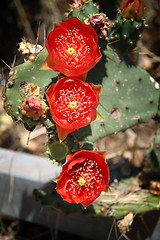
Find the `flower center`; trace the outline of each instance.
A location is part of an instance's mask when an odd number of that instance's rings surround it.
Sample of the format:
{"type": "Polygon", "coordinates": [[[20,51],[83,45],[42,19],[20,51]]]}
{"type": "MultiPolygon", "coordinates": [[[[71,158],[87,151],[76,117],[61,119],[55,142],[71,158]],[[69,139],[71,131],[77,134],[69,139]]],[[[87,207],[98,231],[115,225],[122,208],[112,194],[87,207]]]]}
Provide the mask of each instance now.
{"type": "Polygon", "coordinates": [[[77,103],[75,101],[71,101],[70,103],[69,101],[69,108],[71,109],[75,109],[77,107],[77,103]]]}
{"type": "Polygon", "coordinates": [[[86,180],[85,179],[81,177],[81,178],[78,179],[78,182],[80,186],[84,186],[86,182],[86,180]]]}
{"type": "Polygon", "coordinates": [[[75,50],[72,46],[71,48],[68,48],[67,51],[68,55],[72,56],[75,52],[75,50]]]}

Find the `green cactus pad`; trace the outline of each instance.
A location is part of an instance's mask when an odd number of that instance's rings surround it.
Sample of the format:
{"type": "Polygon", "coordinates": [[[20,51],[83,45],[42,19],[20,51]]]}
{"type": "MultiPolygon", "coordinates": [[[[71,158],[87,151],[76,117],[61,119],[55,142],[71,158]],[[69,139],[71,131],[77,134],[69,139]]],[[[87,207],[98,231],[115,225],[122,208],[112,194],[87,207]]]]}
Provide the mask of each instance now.
{"type": "Polygon", "coordinates": [[[20,116],[20,114],[18,109],[20,109],[22,104],[22,99],[24,98],[23,89],[24,86],[30,83],[36,84],[36,85],[42,89],[40,91],[41,99],[44,100],[44,94],[47,86],[53,82],[55,82],[57,78],[58,74],[59,73],[52,71],[54,70],[40,70],[41,66],[42,66],[43,62],[47,56],[47,50],[44,50],[40,53],[39,53],[35,61],[32,62],[28,60],[28,61],[15,67],[15,74],[9,78],[9,80],[6,87],[6,100],[4,103],[4,107],[8,114],[11,115],[14,120],[19,120],[20,117],[24,119],[21,121],[23,121],[27,129],[31,130],[37,125],[37,121],[20,116]]]}
{"type": "Polygon", "coordinates": [[[152,170],[157,171],[159,171],[160,169],[160,129],[159,129],[156,135],[151,144],[151,146],[148,150],[147,152],[147,156],[150,161],[150,165],[152,170]]]}
{"type": "Polygon", "coordinates": [[[140,21],[133,20],[122,18],[120,13],[118,13],[115,21],[112,28],[110,28],[108,37],[108,41],[112,42],[113,40],[113,46],[117,51],[117,52],[123,56],[126,55],[134,49],[145,27],[144,20],[140,20],[140,21]]]}
{"type": "Polygon", "coordinates": [[[84,19],[87,19],[89,15],[94,14],[100,13],[99,12],[99,10],[96,4],[91,1],[89,1],[80,7],[76,9],[72,9],[68,14],[68,18],[75,17],[76,17],[83,22],[84,21],[86,20],[84,19]]]}
{"type": "MultiPolygon", "coordinates": [[[[119,182],[115,188],[109,193],[104,192],[86,209],[88,213],[96,216],[100,215],[110,217],[110,216],[118,218],[123,217],[130,211],[132,211],[136,214],[158,209],[159,203],[159,197],[152,195],[149,191],[138,188],[133,191],[129,193],[125,191],[132,184],[137,184],[137,178],[129,178],[119,182]]],[[[56,183],[52,182],[46,186],[42,189],[38,189],[34,190],[33,194],[36,200],[40,202],[43,205],[49,206],[57,209],[69,214],[74,213],[83,213],[83,208],[81,204],[71,204],[63,200],[60,195],[56,191],[56,183]]]]}
{"type": "Polygon", "coordinates": [[[103,52],[103,56],[101,60],[94,69],[90,70],[88,74],[87,81],[97,84],[102,84],[101,94],[100,99],[99,105],[97,109],[104,119],[100,120],[94,121],[88,126],[82,128],[75,132],[76,135],[79,140],[83,140],[95,142],[97,140],[106,136],[128,128],[140,123],[144,123],[149,121],[156,114],[158,110],[159,90],[156,89],[153,80],[147,72],[136,66],[130,63],[125,61],[121,61],[117,54],[109,47],[103,52]]]}
{"type": "Polygon", "coordinates": [[[53,142],[49,141],[51,142],[46,143],[47,152],[48,152],[50,159],[53,159],[57,161],[58,162],[64,162],[69,151],[68,147],[65,143],[61,143],[58,141],[53,142]]]}

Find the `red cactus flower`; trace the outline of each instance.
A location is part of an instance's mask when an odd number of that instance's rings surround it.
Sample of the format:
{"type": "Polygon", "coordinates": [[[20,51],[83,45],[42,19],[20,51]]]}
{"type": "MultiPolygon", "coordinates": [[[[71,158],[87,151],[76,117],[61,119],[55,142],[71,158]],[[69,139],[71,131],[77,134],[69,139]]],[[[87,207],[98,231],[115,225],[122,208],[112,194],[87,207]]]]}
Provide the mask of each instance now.
{"type": "Polygon", "coordinates": [[[144,0],[123,0],[122,5],[121,11],[122,15],[122,17],[129,19],[134,19],[138,21],[144,16],[144,9],[145,11],[144,4],[144,0]]]}
{"type": "Polygon", "coordinates": [[[51,114],[53,119],[56,123],[59,137],[61,140],[65,139],[68,133],[75,131],[75,130],[88,125],[92,121],[97,119],[97,114],[96,109],[99,103],[99,98],[101,86],[97,86],[80,80],[76,78],[65,77],[60,79],[57,83],[50,86],[46,92],[46,96],[49,104],[51,114]]]}
{"type": "Polygon", "coordinates": [[[75,155],[69,154],[67,157],[67,162],[63,166],[62,171],[60,175],[60,179],[57,182],[57,191],[62,197],[66,201],[70,203],[81,203],[85,208],[93,202],[101,193],[101,192],[107,188],[109,183],[110,177],[108,165],[105,161],[105,152],[99,152],[83,150],[73,154],[75,155]]]}
{"type": "Polygon", "coordinates": [[[32,96],[27,99],[23,101],[22,106],[22,114],[25,115],[30,118],[33,118],[33,120],[38,120],[41,116],[43,117],[46,111],[47,107],[44,101],[43,101],[37,97],[32,96]]]}
{"type": "Polygon", "coordinates": [[[48,51],[48,56],[42,65],[41,69],[45,69],[50,68],[54,70],[62,73],[67,76],[78,76],[83,74],[95,66],[100,59],[101,55],[98,44],[98,38],[93,28],[87,25],[82,23],[80,20],[75,17],[73,17],[59,24],[55,24],[55,29],[51,32],[49,34],[46,41],[46,47],[48,51]]]}

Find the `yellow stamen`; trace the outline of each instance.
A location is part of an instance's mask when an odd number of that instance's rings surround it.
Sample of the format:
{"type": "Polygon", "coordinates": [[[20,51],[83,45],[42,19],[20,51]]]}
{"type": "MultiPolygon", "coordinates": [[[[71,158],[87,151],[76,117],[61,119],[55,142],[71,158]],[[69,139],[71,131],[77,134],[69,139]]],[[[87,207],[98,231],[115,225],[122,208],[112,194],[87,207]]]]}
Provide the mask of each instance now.
{"type": "Polygon", "coordinates": [[[67,51],[68,55],[72,56],[75,52],[75,50],[72,46],[71,48],[68,48],[67,51]]]}
{"type": "Polygon", "coordinates": [[[77,103],[73,101],[71,102],[69,102],[69,108],[74,109],[77,107],[77,103]]]}
{"type": "Polygon", "coordinates": [[[80,177],[82,178],[79,178],[78,182],[80,186],[86,185],[85,184],[86,182],[84,178],[80,177]]]}

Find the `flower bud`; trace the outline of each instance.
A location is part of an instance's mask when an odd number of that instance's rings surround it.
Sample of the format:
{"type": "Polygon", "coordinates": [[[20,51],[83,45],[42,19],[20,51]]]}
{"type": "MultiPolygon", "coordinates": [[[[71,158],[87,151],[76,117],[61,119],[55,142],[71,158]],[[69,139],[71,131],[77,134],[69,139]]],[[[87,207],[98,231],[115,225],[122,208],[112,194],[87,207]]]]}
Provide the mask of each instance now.
{"type": "Polygon", "coordinates": [[[23,101],[22,106],[22,114],[27,116],[29,118],[33,118],[33,120],[37,120],[42,116],[43,118],[47,108],[45,102],[40,99],[37,97],[32,96],[27,99],[23,101]]]}
{"type": "Polygon", "coordinates": [[[122,17],[124,18],[137,20],[138,21],[142,19],[144,15],[144,9],[145,11],[144,4],[144,0],[123,0],[121,10],[122,17]]]}

